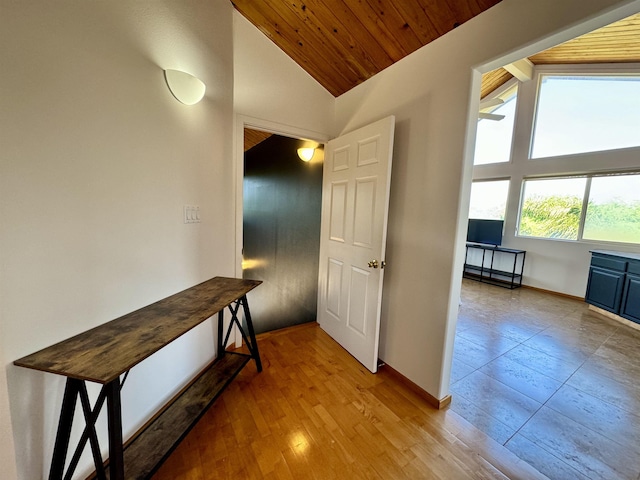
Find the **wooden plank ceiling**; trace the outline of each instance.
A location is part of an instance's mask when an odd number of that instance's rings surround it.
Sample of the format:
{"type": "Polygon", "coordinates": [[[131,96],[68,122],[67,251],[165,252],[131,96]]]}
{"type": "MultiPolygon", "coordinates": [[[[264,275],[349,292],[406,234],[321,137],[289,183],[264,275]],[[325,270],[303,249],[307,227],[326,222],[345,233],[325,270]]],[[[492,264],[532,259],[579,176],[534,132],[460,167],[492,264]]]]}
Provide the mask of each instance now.
{"type": "MultiPolygon", "coordinates": [[[[234,7],[333,95],[337,97],[423,46],[468,20],[497,4],[499,0],[232,0],[234,7]]],[[[640,62],[640,13],[530,57],[533,64],[599,63],[608,62],[640,62]]],[[[513,77],[503,68],[483,76],[482,98],[513,77]]]]}
{"type": "MultiPolygon", "coordinates": [[[[529,57],[530,61],[535,65],[550,64],[587,64],[610,63],[640,63],[640,13],[626,18],[541,52],[529,57]]],[[[500,68],[484,75],[482,80],[481,99],[497,88],[511,79],[512,75],[503,68],[500,68]]]]}
{"type": "MultiPolygon", "coordinates": [[[[303,3],[296,0],[233,0],[234,7],[302,67],[334,96],[344,93],[410,53],[499,2],[501,0],[423,0],[405,1],[381,0],[308,0],[303,3]]],[[[532,64],[640,63],[640,13],[634,15],[529,57],[532,64]]],[[[481,92],[483,98],[511,79],[512,75],[503,68],[483,74],[481,92]]],[[[245,151],[272,135],[247,128],[245,132],[245,151]]]]}
{"type": "Polygon", "coordinates": [[[231,0],[235,8],[332,94],[336,97],[346,92],[409,54],[498,3],[501,0],[414,0],[408,1],[382,0],[231,0]]]}
{"type": "Polygon", "coordinates": [[[272,133],[253,129],[245,128],[244,133],[244,151],[246,152],[254,146],[260,143],[270,137],[272,133]]]}

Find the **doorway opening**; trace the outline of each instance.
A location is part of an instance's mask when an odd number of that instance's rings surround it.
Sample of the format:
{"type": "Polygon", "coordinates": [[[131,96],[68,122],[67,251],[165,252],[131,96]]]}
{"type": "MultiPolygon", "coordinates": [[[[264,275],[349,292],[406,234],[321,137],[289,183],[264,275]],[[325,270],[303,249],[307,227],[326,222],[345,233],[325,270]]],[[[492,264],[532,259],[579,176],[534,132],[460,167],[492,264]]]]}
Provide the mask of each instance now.
{"type": "Polygon", "coordinates": [[[254,325],[258,333],[316,319],[324,330],[373,373],[377,370],[383,273],[395,117],[389,116],[336,138],[328,143],[328,164],[323,176],[313,168],[324,160],[324,155],[305,155],[310,142],[270,136],[242,157],[242,182],[239,186],[238,204],[243,206],[239,229],[245,231],[236,237],[242,241],[243,276],[272,281],[264,289],[263,307],[269,302],[273,314],[271,318],[265,313],[261,322],[255,314],[254,325]],[[265,159],[251,160],[252,153],[265,150],[265,159]],[[314,205],[314,215],[301,208],[305,204],[314,205]],[[303,268],[301,260],[309,259],[309,269],[303,268]],[[300,179],[308,174],[311,178],[309,185],[300,179]],[[282,309],[282,305],[292,307],[293,313],[282,309]],[[307,295],[308,302],[301,303],[302,294],[307,295]],[[300,276],[307,270],[303,281],[300,276]]]}
{"type": "Polygon", "coordinates": [[[243,244],[242,277],[263,281],[260,288],[250,292],[256,334],[305,323],[316,321],[323,168],[321,148],[317,148],[309,159],[301,157],[297,150],[311,146],[308,141],[288,137],[252,129],[245,128],[245,140],[242,214],[243,244]]]}
{"type": "MultiPolygon", "coordinates": [[[[638,342],[634,333],[589,310],[583,301],[582,264],[589,248],[584,242],[550,241],[542,234],[525,234],[523,218],[530,233],[532,223],[524,214],[537,209],[525,207],[532,195],[527,195],[527,183],[541,177],[547,182],[554,176],[577,172],[587,175],[599,169],[630,168],[622,159],[617,163],[605,152],[599,153],[602,165],[587,164],[585,156],[548,155],[541,162],[529,148],[535,121],[540,119],[540,87],[546,79],[571,75],[579,77],[614,75],[636,67],[610,63],[634,63],[620,59],[626,51],[623,37],[618,37],[619,53],[612,47],[622,29],[637,29],[637,15],[598,30],[592,40],[604,38],[603,30],[610,29],[606,52],[612,56],[607,65],[582,65],[542,66],[542,56],[576,51],[575,46],[586,41],[585,37],[539,53],[528,52],[531,74],[517,85],[517,102],[509,103],[513,96],[508,83],[490,95],[483,90],[480,111],[481,121],[496,131],[513,117],[517,117],[513,137],[501,137],[507,149],[506,157],[494,148],[487,161],[475,161],[469,218],[504,220],[504,247],[528,250],[524,284],[566,295],[559,296],[533,289],[508,290],[470,280],[463,281],[451,373],[452,410],[550,478],[592,478],[595,472],[598,477],[637,477],[637,464],[628,467],[612,454],[597,456],[610,444],[627,458],[638,453],[638,445],[630,446],[609,433],[609,418],[625,418],[625,426],[640,422],[633,408],[637,392],[627,371],[606,360],[618,344],[638,342]],[[614,398],[610,391],[625,392],[614,398]],[[586,443],[596,448],[583,449],[586,443]]],[[[498,69],[483,76],[483,88],[489,79],[507,73],[498,69]]],[[[482,135],[478,126],[475,153],[480,149],[482,135]]],[[[541,195],[534,205],[540,205],[547,200],[541,195]]],[[[603,51],[588,45],[594,54],[603,51]]],[[[559,100],[551,106],[562,106],[559,100]]]]}

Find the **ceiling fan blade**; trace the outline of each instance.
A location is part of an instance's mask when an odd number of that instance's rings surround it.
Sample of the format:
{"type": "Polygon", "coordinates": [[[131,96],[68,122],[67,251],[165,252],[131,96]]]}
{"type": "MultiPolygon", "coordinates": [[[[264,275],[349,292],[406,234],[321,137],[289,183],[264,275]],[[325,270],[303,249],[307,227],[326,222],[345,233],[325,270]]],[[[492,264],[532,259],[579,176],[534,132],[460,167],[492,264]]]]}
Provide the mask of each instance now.
{"type": "Polygon", "coordinates": [[[480,111],[489,109],[490,108],[495,107],[504,103],[504,102],[505,101],[500,98],[492,98],[494,99],[490,99],[483,101],[482,102],[481,100],[479,109],[480,111]]]}
{"type": "Polygon", "coordinates": [[[505,115],[500,115],[483,112],[479,112],[478,118],[483,119],[485,119],[499,121],[505,118],[505,115]]]}

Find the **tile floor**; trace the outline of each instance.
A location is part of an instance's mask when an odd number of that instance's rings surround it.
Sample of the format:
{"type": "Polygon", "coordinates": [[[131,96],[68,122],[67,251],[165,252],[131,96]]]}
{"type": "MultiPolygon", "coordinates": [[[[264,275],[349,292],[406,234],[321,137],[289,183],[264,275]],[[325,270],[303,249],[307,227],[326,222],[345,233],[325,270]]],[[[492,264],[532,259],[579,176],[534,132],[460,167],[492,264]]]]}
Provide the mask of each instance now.
{"type": "Polygon", "coordinates": [[[510,290],[464,279],[454,354],[451,384],[452,409],[487,434],[552,479],[623,479],[640,480],[640,336],[640,332],[589,310],[584,302],[527,289],[510,290]]]}

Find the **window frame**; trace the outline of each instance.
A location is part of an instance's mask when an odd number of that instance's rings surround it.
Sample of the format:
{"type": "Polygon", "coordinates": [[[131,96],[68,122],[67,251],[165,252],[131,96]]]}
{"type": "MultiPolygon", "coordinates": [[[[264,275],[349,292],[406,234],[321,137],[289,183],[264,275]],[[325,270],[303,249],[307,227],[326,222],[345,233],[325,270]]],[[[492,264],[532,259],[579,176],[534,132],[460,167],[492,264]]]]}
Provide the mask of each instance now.
{"type": "MultiPolygon", "coordinates": [[[[511,177],[500,177],[496,178],[487,178],[472,180],[471,184],[472,188],[474,183],[500,182],[505,181],[507,182],[507,189],[505,201],[505,205],[504,214],[502,220],[506,221],[508,210],[509,212],[509,206],[510,198],[512,190],[513,183],[511,177]]],[[[471,217],[469,213],[467,218],[478,218],[476,217],[471,217]]],[[[471,204],[470,206],[469,211],[471,208],[471,204]]]]}
{"type": "Polygon", "coordinates": [[[596,172],[567,175],[537,176],[526,177],[522,179],[520,190],[520,198],[517,217],[515,233],[516,238],[531,240],[545,240],[575,243],[590,243],[604,245],[614,245],[633,246],[640,247],[640,242],[618,242],[611,240],[605,240],[585,239],[583,236],[584,231],[588,205],[591,191],[591,186],[593,178],[621,175],[633,175],[640,176],[640,169],[635,169],[631,170],[620,170],[601,172],[596,172]],[[586,180],[583,195],[577,235],[577,239],[572,239],[548,237],[540,237],[524,235],[520,234],[520,226],[522,219],[522,210],[524,205],[525,185],[527,181],[565,179],[573,179],[576,178],[585,178],[586,180]]]}
{"type": "MultiPolygon", "coordinates": [[[[531,240],[551,240],[571,242],[575,245],[591,245],[595,248],[606,247],[610,249],[618,248],[640,250],[640,245],[632,243],[619,243],[596,240],[568,240],[518,236],[516,230],[520,223],[520,216],[523,188],[522,182],[527,179],[564,177],[638,172],[640,168],[640,147],[636,147],[563,156],[529,159],[533,136],[533,118],[537,92],[538,79],[541,74],[562,74],[571,76],[593,74],[613,75],[626,73],[640,76],[640,63],[627,64],[542,65],[535,65],[531,80],[519,82],[516,116],[512,141],[510,162],[479,165],[472,165],[472,181],[510,179],[511,183],[505,217],[505,238],[515,248],[526,248],[531,240]]],[[[510,84],[506,82],[502,87],[484,98],[490,98],[509,88],[510,84]]],[[[540,247],[529,246],[533,249],[544,248],[541,243],[540,247]]],[[[509,82],[517,82],[514,78],[509,82]]]]}
{"type": "MultiPolygon", "coordinates": [[[[505,165],[512,164],[514,155],[514,142],[516,134],[519,114],[520,96],[520,92],[522,85],[515,76],[497,88],[483,99],[480,102],[497,98],[501,98],[507,95],[509,91],[515,88],[516,92],[514,118],[512,129],[511,139],[509,147],[509,156],[507,162],[496,162],[481,164],[475,164],[475,157],[477,145],[478,128],[476,124],[473,155],[473,168],[483,168],[488,166],[505,165]]],[[[492,113],[501,105],[498,105],[487,113],[492,113]]]]}
{"type": "MultiPolygon", "coordinates": [[[[528,129],[528,145],[526,157],[530,162],[552,161],[558,159],[600,154],[618,151],[627,151],[640,150],[640,146],[623,147],[615,149],[591,151],[540,157],[532,157],[539,103],[543,77],[548,76],[565,76],[570,77],[583,76],[606,77],[617,76],[640,77],[640,63],[624,63],[620,64],[579,64],[557,65],[538,65],[534,67],[534,74],[532,80],[535,85],[535,89],[528,121],[528,125],[522,127],[528,129]]],[[[517,131],[514,124],[514,136],[517,131]]],[[[518,119],[516,111],[516,123],[518,119]]]]}

